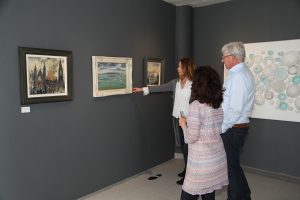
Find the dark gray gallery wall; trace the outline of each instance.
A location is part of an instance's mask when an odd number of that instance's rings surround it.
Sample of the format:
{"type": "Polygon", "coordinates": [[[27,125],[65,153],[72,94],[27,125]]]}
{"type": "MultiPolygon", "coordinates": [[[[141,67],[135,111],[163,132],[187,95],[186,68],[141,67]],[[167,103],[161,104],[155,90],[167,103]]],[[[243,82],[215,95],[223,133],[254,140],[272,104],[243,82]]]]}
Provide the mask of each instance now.
{"type": "Polygon", "coordinates": [[[176,33],[175,31],[176,36],[175,41],[176,41],[175,46],[175,62],[177,62],[182,58],[187,57],[192,58],[193,56],[193,8],[190,6],[180,6],[176,7],[176,33]]]}
{"type": "MultiPolygon", "coordinates": [[[[193,41],[192,43],[193,37],[193,8],[190,6],[177,6],[176,9],[176,18],[175,23],[176,21],[175,42],[175,63],[176,67],[178,66],[178,62],[180,59],[188,57],[189,58],[193,58],[193,41]]],[[[181,153],[182,151],[180,147],[175,147],[175,152],[177,153],[181,153]]]]}
{"type": "Polygon", "coordinates": [[[173,158],[174,152],[174,143],[171,118],[171,98],[169,94],[160,94],[144,97],[140,94],[121,95],[99,98],[92,98],[92,73],[91,58],[96,55],[103,56],[133,57],[133,86],[142,86],[143,68],[142,64],[145,57],[164,58],[166,62],[165,80],[173,79],[176,71],[174,64],[175,18],[176,8],[160,0],[83,0],[79,1],[67,0],[0,0],[0,66],[0,200],[73,200],[112,184],[173,158]],[[73,101],[47,103],[30,105],[31,112],[27,114],[20,114],[19,58],[18,46],[53,49],[73,51],[73,87],[74,97],[73,101]]]}
{"type": "MultiPolygon", "coordinates": [[[[296,39],[300,39],[300,0],[294,0],[276,1],[270,0],[233,0],[233,1],[206,7],[194,9],[194,56],[196,63],[203,64],[210,64],[223,76],[223,67],[221,64],[221,56],[220,49],[225,43],[238,40],[247,43],[273,41],[296,39]]],[[[243,164],[247,166],[277,173],[281,173],[300,178],[300,150],[299,146],[300,136],[300,123],[271,120],[256,119],[252,119],[251,123],[250,134],[247,141],[242,158],[243,164]]]]}

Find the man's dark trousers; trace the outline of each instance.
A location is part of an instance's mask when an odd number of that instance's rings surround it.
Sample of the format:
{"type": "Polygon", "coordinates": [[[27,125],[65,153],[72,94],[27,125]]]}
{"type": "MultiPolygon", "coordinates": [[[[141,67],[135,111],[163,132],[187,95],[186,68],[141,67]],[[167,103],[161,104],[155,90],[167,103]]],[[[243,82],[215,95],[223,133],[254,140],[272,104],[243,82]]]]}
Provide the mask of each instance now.
{"type": "Polygon", "coordinates": [[[228,169],[229,184],[228,189],[228,200],[250,200],[251,198],[250,196],[251,192],[243,170],[240,165],[240,153],[243,146],[246,140],[248,133],[248,128],[229,128],[225,133],[221,134],[225,149],[227,157],[228,169]]]}

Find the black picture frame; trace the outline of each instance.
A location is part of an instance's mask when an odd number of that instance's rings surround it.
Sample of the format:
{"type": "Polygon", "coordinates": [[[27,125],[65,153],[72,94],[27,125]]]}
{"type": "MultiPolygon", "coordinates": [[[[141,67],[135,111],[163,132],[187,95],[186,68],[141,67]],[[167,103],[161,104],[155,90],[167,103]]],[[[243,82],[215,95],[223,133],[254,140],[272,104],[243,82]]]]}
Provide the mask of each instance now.
{"type": "Polygon", "coordinates": [[[20,65],[20,80],[21,102],[22,105],[41,103],[64,101],[69,101],[73,99],[72,90],[72,51],[59,50],[47,49],[24,47],[19,47],[20,65]]]}
{"type": "Polygon", "coordinates": [[[144,85],[149,86],[158,86],[164,83],[165,62],[165,60],[161,58],[145,58],[144,61],[144,85]]]}

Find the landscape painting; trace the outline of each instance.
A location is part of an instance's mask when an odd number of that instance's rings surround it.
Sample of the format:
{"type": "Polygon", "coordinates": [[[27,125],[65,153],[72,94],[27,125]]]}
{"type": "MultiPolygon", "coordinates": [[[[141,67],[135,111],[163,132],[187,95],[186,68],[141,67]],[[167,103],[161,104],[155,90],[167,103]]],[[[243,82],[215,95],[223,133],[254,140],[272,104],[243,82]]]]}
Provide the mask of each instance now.
{"type": "Polygon", "coordinates": [[[118,57],[92,56],[93,68],[93,96],[96,97],[131,93],[132,87],[132,58],[118,57]]]}
{"type": "Polygon", "coordinates": [[[126,67],[125,63],[112,63],[101,62],[97,63],[99,77],[98,75],[98,90],[105,90],[118,89],[122,89],[126,88],[126,67]]]}

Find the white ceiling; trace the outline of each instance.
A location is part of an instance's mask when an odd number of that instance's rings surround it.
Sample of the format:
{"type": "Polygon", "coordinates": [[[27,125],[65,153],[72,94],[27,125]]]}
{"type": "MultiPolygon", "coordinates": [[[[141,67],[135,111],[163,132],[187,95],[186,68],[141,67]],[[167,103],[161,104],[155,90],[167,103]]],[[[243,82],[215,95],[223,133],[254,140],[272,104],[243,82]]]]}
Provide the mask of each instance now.
{"type": "Polygon", "coordinates": [[[230,1],[232,0],[162,0],[166,2],[167,2],[176,6],[181,6],[186,5],[194,7],[201,7],[210,5],[224,2],[230,1]]]}

